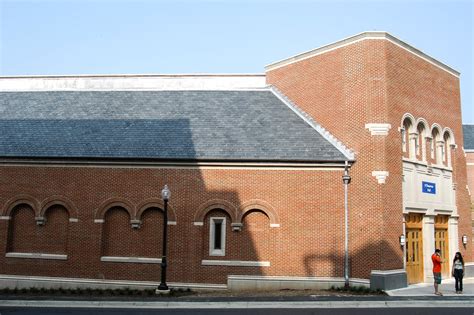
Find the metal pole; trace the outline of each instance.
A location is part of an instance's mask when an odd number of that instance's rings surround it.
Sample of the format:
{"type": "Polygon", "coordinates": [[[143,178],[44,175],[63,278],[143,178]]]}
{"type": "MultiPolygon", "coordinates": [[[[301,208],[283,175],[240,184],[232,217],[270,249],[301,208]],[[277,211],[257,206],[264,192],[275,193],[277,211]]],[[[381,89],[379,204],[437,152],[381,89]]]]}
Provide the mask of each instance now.
{"type": "Polygon", "coordinates": [[[405,244],[403,246],[403,268],[406,272],[406,254],[407,256],[406,247],[406,242],[407,238],[406,229],[406,223],[405,216],[403,216],[402,226],[403,230],[402,235],[404,235],[405,239],[405,244]]]}
{"type": "Polygon", "coordinates": [[[344,254],[344,272],[345,288],[349,288],[349,264],[348,241],[349,236],[348,231],[348,185],[351,179],[348,172],[348,161],[345,161],[345,169],[343,178],[344,184],[344,209],[345,207],[344,216],[345,235],[344,254]]]}
{"type": "Polygon", "coordinates": [[[163,238],[163,250],[162,254],[161,271],[161,282],[158,288],[158,290],[163,291],[161,290],[165,291],[169,289],[166,283],[166,275],[167,259],[166,255],[167,249],[167,227],[168,223],[167,210],[167,206],[168,200],[164,198],[164,217],[163,238]]]}

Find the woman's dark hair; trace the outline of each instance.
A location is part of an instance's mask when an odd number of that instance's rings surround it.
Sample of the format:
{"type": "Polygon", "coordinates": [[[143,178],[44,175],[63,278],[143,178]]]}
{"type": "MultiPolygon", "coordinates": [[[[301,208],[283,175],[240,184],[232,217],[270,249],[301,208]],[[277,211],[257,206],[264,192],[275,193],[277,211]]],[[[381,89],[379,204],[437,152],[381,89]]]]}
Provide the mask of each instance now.
{"type": "Polygon", "coordinates": [[[453,264],[456,259],[456,256],[459,255],[459,259],[464,266],[464,262],[462,254],[460,252],[456,252],[455,255],[454,259],[453,260],[453,264]]]}

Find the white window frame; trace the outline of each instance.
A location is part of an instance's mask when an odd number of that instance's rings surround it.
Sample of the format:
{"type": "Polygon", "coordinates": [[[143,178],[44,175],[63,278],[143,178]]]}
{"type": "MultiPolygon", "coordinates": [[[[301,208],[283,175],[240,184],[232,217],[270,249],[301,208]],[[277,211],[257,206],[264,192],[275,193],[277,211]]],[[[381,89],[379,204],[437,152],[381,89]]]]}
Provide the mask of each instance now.
{"type": "Polygon", "coordinates": [[[211,217],[210,220],[209,246],[209,255],[212,256],[225,256],[225,250],[226,238],[225,240],[226,232],[226,217],[211,217]],[[216,250],[214,242],[215,238],[215,232],[216,234],[215,227],[217,222],[221,222],[221,248],[216,250]]]}

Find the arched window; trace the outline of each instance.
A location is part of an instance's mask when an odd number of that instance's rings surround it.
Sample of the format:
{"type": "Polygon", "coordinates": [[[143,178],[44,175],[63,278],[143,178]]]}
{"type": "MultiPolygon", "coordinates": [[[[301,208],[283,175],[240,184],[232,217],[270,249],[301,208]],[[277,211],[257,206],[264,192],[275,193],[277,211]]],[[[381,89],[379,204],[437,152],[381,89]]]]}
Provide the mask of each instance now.
{"type": "Polygon", "coordinates": [[[443,146],[444,151],[443,158],[443,164],[449,167],[453,166],[452,165],[451,155],[451,151],[454,146],[454,138],[450,129],[445,128],[445,130],[443,134],[444,145],[443,146]]]}
{"type": "Polygon", "coordinates": [[[435,125],[432,128],[431,136],[432,134],[432,139],[430,147],[431,153],[431,157],[435,164],[442,164],[442,160],[444,149],[444,142],[442,139],[440,130],[439,126],[435,125]]]}
{"type": "Polygon", "coordinates": [[[425,120],[420,118],[417,124],[417,135],[415,144],[416,152],[417,159],[426,162],[427,158],[426,155],[426,143],[427,137],[429,140],[429,137],[426,132],[428,128],[428,126],[425,120]]]}
{"type": "Polygon", "coordinates": [[[416,145],[418,134],[415,127],[414,120],[413,116],[406,114],[402,122],[401,134],[402,140],[402,149],[403,153],[408,153],[403,155],[406,157],[408,157],[411,159],[416,159],[416,145]]]}

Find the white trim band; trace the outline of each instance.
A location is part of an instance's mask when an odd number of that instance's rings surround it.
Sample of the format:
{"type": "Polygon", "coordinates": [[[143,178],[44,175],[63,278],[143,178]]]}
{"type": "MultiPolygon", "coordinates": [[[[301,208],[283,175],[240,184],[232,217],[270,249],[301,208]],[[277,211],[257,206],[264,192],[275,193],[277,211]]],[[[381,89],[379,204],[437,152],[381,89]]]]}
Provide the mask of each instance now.
{"type": "Polygon", "coordinates": [[[379,135],[386,136],[391,128],[391,124],[385,123],[367,123],[369,124],[365,124],[365,128],[369,130],[370,131],[372,136],[379,135]]]}
{"type": "Polygon", "coordinates": [[[202,260],[202,265],[205,266],[227,266],[248,267],[270,267],[270,262],[268,261],[248,261],[226,260],[202,260]]]}
{"type": "Polygon", "coordinates": [[[137,257],[132,257],[106,256],[102,256],[100,260],[103,262],[107,262],[126,263],[132,263],[153,264],[161,264],[162,260],[161,258],[157,258],[137,257]]]}
{"type": "Polygon", "coordinates": [[[67,255],[60,254],[56,254],[36,253],[28,253],[12,252],[8,252],[10,253],[6,253],[5,257],[10,258],[18,258],[35,259],[56,260],[67,260],[67,255]]]}
{"type": "Polygon", "coordinates": [[[9,216],[0,216],[0,220],[10,220],[11,217],[9,216]]]}

